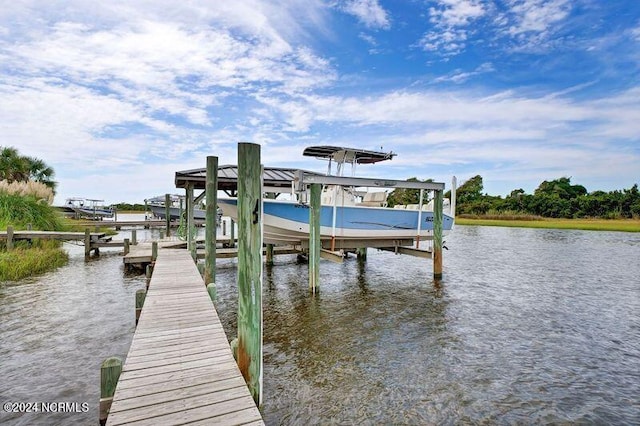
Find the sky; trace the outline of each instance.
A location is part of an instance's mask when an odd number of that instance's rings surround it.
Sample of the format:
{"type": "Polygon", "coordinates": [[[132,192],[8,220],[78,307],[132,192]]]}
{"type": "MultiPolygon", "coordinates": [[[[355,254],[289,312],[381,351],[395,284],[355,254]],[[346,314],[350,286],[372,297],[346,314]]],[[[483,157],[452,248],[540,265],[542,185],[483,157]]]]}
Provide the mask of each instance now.
{"type": "Polygon", "coordinates": [[[542,181],[567,177],[591,191],[625,189],[640,181],[640,0],[184,0],[88,1],[0,0],[0,146],[14,146],[22,155],[37,156],[55,169],[57,185],[56,205],[71,197],[101,198],[108,203],[142,203],[144,199],[167,193],[182,193],[174,185],[175,171],[206,167],[206,156],[217,156],[220,164],[237,164],[237,142],[260,143],[262,162],[266,167],[294,167],[325,172],[326,162],[301,156],[305,146],[332,145],[396,152],[392,161],[357,168],[357,176],[394,179],[431,178],[448,184],[455,174],[459,184],[476,175],[482,175],[486,194],[505,196],[519,187],[531,194],[542,181]]]}

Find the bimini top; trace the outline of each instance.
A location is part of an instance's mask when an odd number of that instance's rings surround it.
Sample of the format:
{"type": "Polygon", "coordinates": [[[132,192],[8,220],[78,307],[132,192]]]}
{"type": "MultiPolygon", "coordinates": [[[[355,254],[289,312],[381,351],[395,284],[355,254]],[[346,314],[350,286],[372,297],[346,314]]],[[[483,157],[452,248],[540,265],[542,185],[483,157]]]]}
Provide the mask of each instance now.
{"type": "Polygon", "coordinates": [[[352,148],[329,146],[313,146],[306,148],[303,152],[303,156],[309,156],[328,160],[332,160],[339,163],[373,164],[378,162],[392,159],[396,154],[391,152],[373,151],[352,148]]]}

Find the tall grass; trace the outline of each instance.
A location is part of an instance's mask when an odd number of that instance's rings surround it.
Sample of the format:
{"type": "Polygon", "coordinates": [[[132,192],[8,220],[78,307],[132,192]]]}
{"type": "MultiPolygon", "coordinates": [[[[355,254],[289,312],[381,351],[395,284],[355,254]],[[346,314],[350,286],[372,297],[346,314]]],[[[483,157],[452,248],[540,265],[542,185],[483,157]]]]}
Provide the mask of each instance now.
{"type": "MultiPolygon", "coordinates": [[[[47,194],[37,185],[24,184],[20,185],[7,185],[5,180],[0,188],[0,229],[5,230],[10,225],[16,230],[26,229],[28,224],[35,230],[59,231],[64,230],[64,223],[60,214],[49,204],[50,199],[42,196],[47,194]]],[[[15,280],[53,270],[67,263],[68,255],[61,247],[61,243],[57,241],[48,241],[42,240],[31,243],[24,241],[17,241],[15,249],[7,251],[6,239],[1,239],[0,244],[0,281],[15,280]]]]}
{"type": "Polygon", "coordinates": [[[58,246],[55,241],[42,241],[37,246],[28,248],[22,245],[10,251],[0,250],[0,282],[5,281],[15,281],[49,271],[65,265],[68,261],[68,254],[58,246]]]}
{"type": "Polygon", "coordinates": [[[636,219],[548,219],[548,218],[529,220],[500,218],[485,218],[481,216],[477,218],[472,218],[465,215],[465,217],[456,217],[456,224],[461,225],[495,226],[558,229],[592,230],[597,231],[611,231],[634,232],[640,232],[640,220],[636,219]]]}
{"type": "Polygon", "coordinates": [[[30,195],[25,196],[0,192],[0,229],[5,229],[9,226],[13,226],[15,230],[27,228],[28,223],[32,225],[33,229],[40,230],[60,231],[64,229],[64,225],[60,214],[51,206],[47,202],[30,195]]]}
{"type": "Polygon", "coordinates": [[[37,200],[42,200],[49,205],[53,204],[54,196],[53,190],[42,183],[33,181],[23,182],[14,182],[10,183],[6,180],[0,180],[0,194],[18,195],[25,197],[31,197],[37,200]]]}

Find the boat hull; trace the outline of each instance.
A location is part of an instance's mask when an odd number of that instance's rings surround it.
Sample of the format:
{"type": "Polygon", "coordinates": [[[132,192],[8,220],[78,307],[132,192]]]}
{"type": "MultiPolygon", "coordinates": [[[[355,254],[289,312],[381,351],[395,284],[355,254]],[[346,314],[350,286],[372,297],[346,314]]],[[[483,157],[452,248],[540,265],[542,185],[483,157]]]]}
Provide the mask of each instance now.
{"type": "MultiPolygon", "coordinates": [[[[148,207],[152,210],[153,215],[161,219],[166,219],[166,208],[163,206],[159,206],[151,205],[148,207]]],[[[180,213],[181,211],[179,207],[169,207],[170,220],[178,220],[180,217],[180,213]]],[[[205,220],[206,218],[206,211],[199,209],[194,209],[194,219],[205,220]]],[[[184,208],[181,212],[185,212],[184,208]]]]}
{"type": "MultiPolygon", "coordinates": [[[[356,240],[360,241],[377,240],[414,239],[418,237],[418,218],[421,220],[419,236],[421,240],[431,239],[433,235],[433,212],[423,210],[421,216],[417,210],[405,210],[380,207],[348,206],[340,206],[336,207],[335,229],[333,225],[333,206],[322,206],[320,217],[320,238],[326,240],[334,239],[341,240],[356,240]]],[[[263,201],[263,234],[265,243],[297,244],[309,240],[309,206],[291,201],[268,200],[263,201]]],[[[218,199],[218,203],[224,214],[237,221],[237,199],[218,199]]],[[[447,215],[443,215],[443,231],[451,230],[454,222],[453,218],[447,215]]]]}

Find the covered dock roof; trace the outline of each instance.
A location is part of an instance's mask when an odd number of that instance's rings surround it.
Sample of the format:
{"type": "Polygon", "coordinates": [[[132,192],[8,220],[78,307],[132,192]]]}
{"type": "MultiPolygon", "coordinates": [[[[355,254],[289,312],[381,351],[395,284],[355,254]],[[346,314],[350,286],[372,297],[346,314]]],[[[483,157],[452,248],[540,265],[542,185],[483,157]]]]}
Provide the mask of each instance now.
{"type": "MultiPolygon", "coordinates": [[[[282,188],[284,192],[289,192],[296,173],[301,169],[293,168],[287,168],[265,167],[263,175],[263,184],[265,187],[282,188]]],[[[175,172],[175,184],[176,188],[186,188],[188,183],[192,183],[194,188],[204,190],[206,185],[206,168],[188,170],[175,172]]],[[[218,189],[227,192],[232,192],[237,190],[238,173],[238,165],[222,165],[218,167],[218,189]]],[[[323,176],[323,174],[304,170],[304,174],[323,176]]]]}

